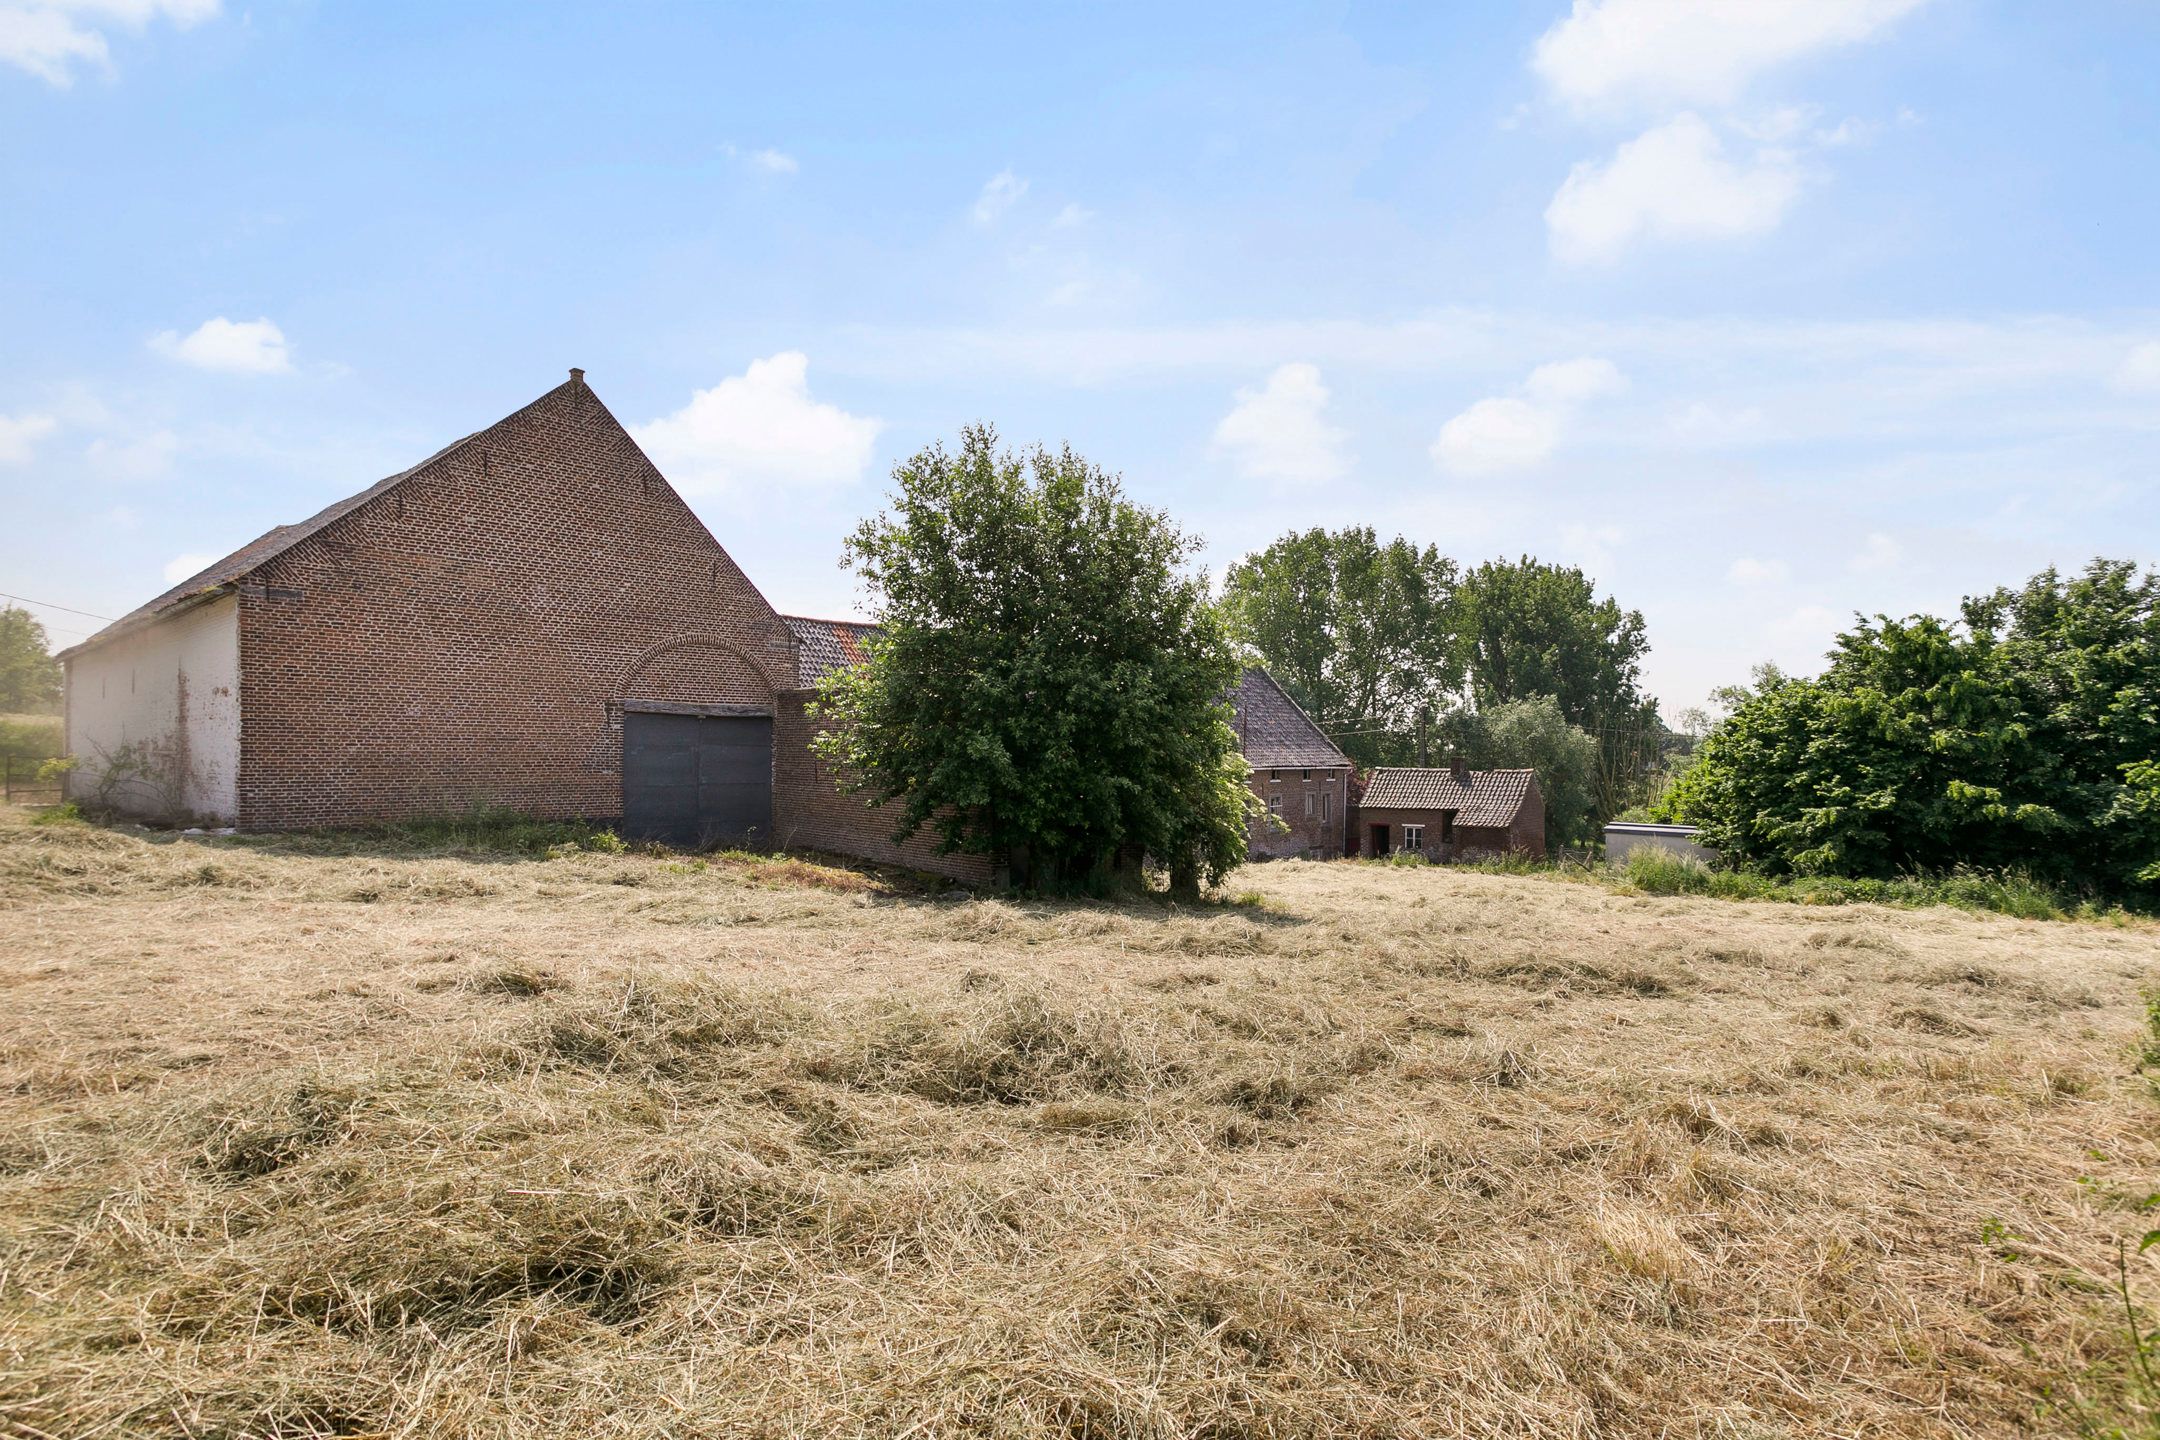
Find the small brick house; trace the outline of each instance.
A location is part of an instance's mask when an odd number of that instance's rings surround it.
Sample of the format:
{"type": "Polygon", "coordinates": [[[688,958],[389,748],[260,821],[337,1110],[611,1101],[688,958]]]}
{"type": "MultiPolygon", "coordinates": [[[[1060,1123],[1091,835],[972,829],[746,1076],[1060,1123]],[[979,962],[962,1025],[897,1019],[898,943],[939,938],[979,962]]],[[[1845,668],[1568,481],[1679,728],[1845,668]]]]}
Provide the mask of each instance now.
{"type": "Polygon", "coordinates": [[[1341,858],[1346,852],[1351,763],[1264,668],[1247,667],[1233,699],[1240,747],[1251,769],[1249,784],[1281,828],[1256,819],[1251,828],[1251,858],[1341,858]]]}
{"type": "Polygon", "coordinates": [[[1524,769],[1472,771],[1458,758],[1445,768],[1393,767],[1376,769],[1369,777],[1357,813],[1356,853],[1373,858],[1400,851],[1415,851],[1438,863],[1511,853],[1540,858],[1546,854],[1544,806],[1535,771],[1524,769]]]}

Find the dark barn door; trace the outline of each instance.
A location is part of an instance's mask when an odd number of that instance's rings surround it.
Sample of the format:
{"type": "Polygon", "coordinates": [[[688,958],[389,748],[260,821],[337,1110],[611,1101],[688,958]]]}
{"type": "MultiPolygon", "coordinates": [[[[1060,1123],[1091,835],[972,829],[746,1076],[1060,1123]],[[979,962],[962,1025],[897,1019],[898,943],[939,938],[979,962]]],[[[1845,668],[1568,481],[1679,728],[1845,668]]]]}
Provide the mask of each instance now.
{"type": "Polygon", "coordinates": [[[624,713],[623,828],[628,838],[657,840],[681,847],[719,842],[768,844],[771,840],[772,720],[766,716],[713,716],[632,711],[624,713]]]}

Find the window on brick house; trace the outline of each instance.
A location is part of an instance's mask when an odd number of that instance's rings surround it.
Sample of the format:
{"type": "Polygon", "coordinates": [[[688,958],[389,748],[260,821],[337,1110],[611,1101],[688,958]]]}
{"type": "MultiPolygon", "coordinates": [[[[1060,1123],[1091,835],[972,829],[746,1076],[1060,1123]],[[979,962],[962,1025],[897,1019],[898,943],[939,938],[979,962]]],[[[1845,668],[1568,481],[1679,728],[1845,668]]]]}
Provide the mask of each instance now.
{"type": "Polygon", "coordinates": [[[1323,822],[1330,820],[1331,800],[1331,792],[1323,790],[1319,795],[1319,819],[1323,822]]]}
{"type": "Polygon", "coordinates": [[[1311,780],[1311,769],[1301,769],[1301,780],[1308,782],[1311,780]]]}
{"type": "Polygon", "coordinates": [[[1279,794],[1268,796],[1268,807],[1270,814],[1279,817],[1282,812],[1282,799],[1279,794]]]}
{"type": "Polygon", "coordinates": [[[1303,812],[1306,818],[1311,818],[1315,813],[1315,798],[1312,792],[1308,791],[1303,794],[1303,812]]]}
{"type": "Polygon", "coordinates": [[[1424,847],[1424,825],[1407,825],[1402,826],[1402,849],[1406,851],[1421,851],[1424,847]]]}
{"type": "Polygon", "coordinates": [[[1271,783],[1279,783],[1282,773],[1278,770],[1271,770],[1269,778],[1271,783]]]}

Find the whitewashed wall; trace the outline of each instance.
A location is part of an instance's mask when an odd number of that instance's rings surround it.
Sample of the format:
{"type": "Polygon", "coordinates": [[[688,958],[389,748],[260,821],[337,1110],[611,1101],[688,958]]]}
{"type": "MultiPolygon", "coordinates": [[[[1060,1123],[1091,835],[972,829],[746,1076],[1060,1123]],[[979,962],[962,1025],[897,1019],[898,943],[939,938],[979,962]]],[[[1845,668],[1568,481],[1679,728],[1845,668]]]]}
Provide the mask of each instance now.
{"type": "Polygon", "coordinates": [[[67,780],[68,797],[86,802],[103,798],[124,812],[154,819],[192,819],[230,825],[236,817],[240,730],[237,598],[227,595],[195,606],[147,628],[72,657],[67,664],[67,745],[78,764],[67,780]],[[131,747],[152,760],[150,778],[125,777],[103,786],[105,759],[131,747]]]}

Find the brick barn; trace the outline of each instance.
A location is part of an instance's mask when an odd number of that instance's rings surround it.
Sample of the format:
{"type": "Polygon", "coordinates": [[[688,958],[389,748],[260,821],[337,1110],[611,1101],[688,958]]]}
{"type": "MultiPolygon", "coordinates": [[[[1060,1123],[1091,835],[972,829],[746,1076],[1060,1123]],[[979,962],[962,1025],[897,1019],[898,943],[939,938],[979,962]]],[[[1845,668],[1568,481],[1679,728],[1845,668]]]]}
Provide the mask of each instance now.
{"type": "Polygon", "coordinates": [[[495,424],[299,523],[271,530],[65,652],[67,748],[79,759],[67,793],[141,816],[272,830],[440,815],[485,806],[617,824],[630,834],[668,840],[816,844],[981,881],[990,867],[974,857],[936,857],[928,835],[897,848],[883,819],[835,790],[808,755],[807,689],[850,627],[780,616],[573,369],[567,382],[495,424]]]}
{"type": "Polygon", "coordinates": [[[1288,828],[1284,830],[1256,820],[1250,830],[1252,859],[1288,857],[1337,858],[1345,855],[1351,763],[1264,668],[1247,667],[1234,698],[1235,724],[1243,754],[1252,769],[1249,785],[1266,803],[1268,814],[1288,828]]]}
{"type": "Polygon", "coordinates": [[[1541,858],[1546,854],[1544,807],[1536,773],[1527,769],[1473,771],[1458,757],[1446,768],[1396,767],[1375,769],[1358,804],[1356,853],[1374,857],[1402,851],[1417,851],[1436,863],[1512,853],[1541,858]]]}

